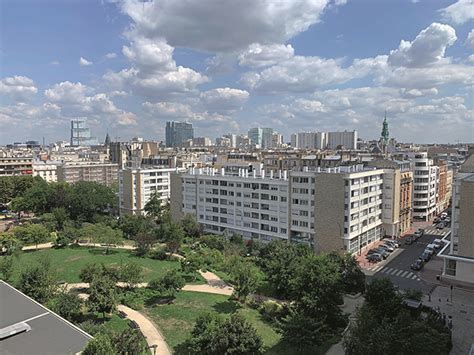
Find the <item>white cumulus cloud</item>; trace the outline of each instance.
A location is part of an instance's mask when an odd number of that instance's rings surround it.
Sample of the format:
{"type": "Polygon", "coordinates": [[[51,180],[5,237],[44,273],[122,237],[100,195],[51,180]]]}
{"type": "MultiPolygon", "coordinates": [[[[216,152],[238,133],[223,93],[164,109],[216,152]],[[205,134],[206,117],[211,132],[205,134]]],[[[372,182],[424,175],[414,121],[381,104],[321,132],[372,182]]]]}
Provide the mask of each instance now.
{"type": "Polygon", "coordinates": [[[474,19],[474,0],[458,0],[458,1],[447,7],[439,10],[442,16],[443,20],[456,25],[461,25],[473,19],[474,19]]]}
{"type": "Polygon", "coordinates": [[[89,66],[93,64],[91,61],[89,61],[83,57],[80,57],[79,61],[79,65],[82,66],[89,66]]]}
{"type": "Polygon", "coordinates": [[[0,80],[0,93],[10,97],[15,101],[22,102],[26,101],[30,99],[36,94],[38,90],[35,85],[33,80],[25,76],[15,76],[11,77],[7,77],[0,80]]]}

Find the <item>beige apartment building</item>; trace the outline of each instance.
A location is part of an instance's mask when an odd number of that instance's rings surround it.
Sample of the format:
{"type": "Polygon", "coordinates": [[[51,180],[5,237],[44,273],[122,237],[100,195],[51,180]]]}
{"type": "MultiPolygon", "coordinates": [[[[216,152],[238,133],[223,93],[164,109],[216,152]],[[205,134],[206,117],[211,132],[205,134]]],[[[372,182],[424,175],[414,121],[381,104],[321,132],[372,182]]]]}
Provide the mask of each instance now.
{"type": "Polygon", "coordinates": [[[33,165],[33,158],[30,156],[8,156],[6,157],[0,157],[0,176],[10,176],[27,175],[31,175],[33,172],[32,163],[33,165]]]}
{"type": "Polygon", "coordinates": [[[442,279],[455,283],[467,284],[474,285],[474,179],[474,149],[470,148],[470,156],[461,167],[454,180],[453,186],[451,228],[451,237],[449,242],[439,255],[444,259],[442,279]]]}
{"type": "Polygon", "coordinates": [[[437,209],[438,213],[442,212],[448,208],[451,201],[451,194],[452,176],[452,171],[448,169],[446,161],[440,160],[435,163],[439,168],[438,182],[437,187],[437,209]]]}
{"type": "Polygon", "coordinates": [[[410,229],[412,220],[412,204],[413,182],[413,173],[410,169],[410,161],[404,161],[388,160],[381,159],[381,160],[372,161],[368,165],[384,169],[383,204],[384,204],[382,220],[384,232],[386,236],[397,238],[404,234],[410,229]]]}
{"type": "Polygon", "coordinates": [[[89,162],[66,162],[57,167],[57,180],[61,182],[74,183],[81,181],[90,181],[97,182],[104,185],[110,186],[118,181],[118,164],[111,163],[89,162]]]}

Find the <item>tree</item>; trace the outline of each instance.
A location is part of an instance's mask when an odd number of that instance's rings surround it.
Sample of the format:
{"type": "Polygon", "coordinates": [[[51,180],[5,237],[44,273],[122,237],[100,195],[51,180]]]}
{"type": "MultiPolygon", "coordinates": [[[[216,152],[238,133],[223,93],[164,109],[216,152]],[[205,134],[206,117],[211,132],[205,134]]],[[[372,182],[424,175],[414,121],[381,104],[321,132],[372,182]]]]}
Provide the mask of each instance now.
{"type": "Polygon", "coordinates": [[[89,223],[84,223],[81,233],[82,237],[94,243],[104,244],[107,246],[106,249],[105,254],[108,254],[110,245],[119,245],[123,244],[122,232],[104,224],[100,223],[93,224],[89,223]]]}
{"type": "Polygon", "coordinates": [[[0,259],[0,274],[2,279],[8,282],[11,278],[13,274],[13,270],[14,262],[13,256],[9,255],[11,256],[5,256],[0,259]]]}
{"type": "Polygon", "coordinates": [[[82,282],[87,283],[91,283],[94,277],[104,277],[113,280],[115,284],[119,279],[119,269],[111,266],[107,266],[102,263],[99,264],[95,263],[90,263],[85,266],[80,272],[79,276],[82,282]]]}
{"type": "Polygon", "coordinates": [[[70,205],[69,209],[69,213],[73,219],[77,219],[83,221],[91,221],[95,214],[102,214],[106,213],[116,205],[116,200],[117,198],[114,192],[107,186],[94,182],[89,182],[81,181],[76,183],[72,186],[72,190],[70,194],[69,201],[70,205]]]}
{"type": "Polygon", "coordinates": [[[229,319],[224,319],[215,313],[210,313],[199,316],[191,333],[191,337],[187,342],[188,349],[192,353],[208,355],[233,354],[257,354],[261,353],[262,341],[255,328],[240,315],[233,313],[229,319]]]}
{"type": "Polygon", "coordinates": [[[164,229],[164,236],[167,247],[168,250],[172,253],[176,253],[179,248],[181,245],[184,239],[184,232],[182,228],[178,224],[171,222],[169,223],[168,223],[164,229]]]}
{"type": "Polygon", "coordinates": [[[283,337],[286,341],[299,347],[310,347],[323,344],[327,339],[331,337],[333,333],[326,323],[325,318],[317,315],[315,316],[309,316],[294,308],[290,307],[289,309],[289,313],[281,322],[281,328],[283,333],[283,337]]]}
{"type": "Polygon", "coordinates": [[[342,277],[342,281],[345,293],[353,294],[358,293],[364,292],[365,288],[365,275],[360,268],[359,264],[354,256],[348,253],[342,256],[336,253],[330,253],[329,256],[331,258],[340,265],[340,270],[342,277]]]}
{"type": "Polygon", "coordinates": [[[89,291],[89,297],[87,301],[87,305],[90,311],[96,311],[102,313],[104,321],[106,313],[110,313],[114,311],[117,304],[117,296],[115,287],[116,281],[102,275],[96,275],[92,280],[90,284],[89,291]]]}
{"type": "Polygon", "coordinates": [[[140,234],[150,233],[155,227],[154,222],[148,217],[140,215],[125,215],[120,217],[119,226],[123,233],[126,238],[131,239],[135,239],[133,238],[140,234]]]}
{"type": "Polygon", "coordinates": [[[136,235],[133,239],[135,241],[137,249],[136,250],[137,255],[142,256],[143,256],[149,253],[149,252],[153,247],[156,244],[157,240],[156,235],[153,234],[148,232],[144,232],[136,235]]]}
{"type": "Polygon", "coordinates": [[[57,247],[65,247],[72,243],[73,243],[80,238],[81,232],[80,230],[70,223],[65,223],[62,230],[57,233],[57,237],[54,241],[54,245],[57,247]]]}
{"type": "Polygon", "coordinates": [[[19,279],[18,284],[20,290],[40,303],[44,303],[51,299],[56,291],[57,287],[55,275],[51,269],[50,263],[48,259],[40,259],[36,264],[27,266],[27,268],[21,272],[19,279]]]}
{"type": "Polygon", "coordinates": [[[199,238],[202,232],[202,230],[201,226],[197,221],[195,217],[191,214],[186,214],[181,221],[181,225],[185,233],[185,235],[195,239],[199,238]]]}
{"type": "Polygon", "coordinates": [[[117,353],[121,355],[137,355],[146,353],[148,348],[147,344],[143,337],[138,330],[127,328],[112,337],[114,346],[117,353]]]}
{"type": "Polygon", "coordinates": [[[146,214],[154,219],[159,223],[163,212],[162,200],[161,200],[158,192],[154,192],[149,201],[145,204],[144,211],[145,209],[146,214]]]}
{"type": "Polygon", "coordinates": [[[58,231],[62,231],[64,227],[66,222],[69,218],[68,214],[65,208],[63,207],[57,207],[59,208],[54,208],[52,211],[56,225],[56,227],[58,231]]]}
{"type": "Polygon", "coordinates": [[[133,288],[144,279],[142,273],[143,269],[139,264],[132,262],[128,263],[124,264],[119,268],[119,280],[127,284],[127,288],[133,288]]]}
{"type": "Polygon", "coordinates": [[[72,321],[80,314],[82,305],[82,301],[78,295],[73,293],[69,293],[65,291],[62,291],[57,294],[51,303],[51,308],[54,312],[67,319],[72,321]]]}
{"type": "Polygon", "coordinates": [[[365,296],[365,302],[374,314],[377,319],[381,319],[385,317],[395,317],[400,311],[401,307],[401,296],[397,292],[391,281],[387,278],[380,279],[375,279],[367,286],[365,296]]]}
{"type": "Polygon", "coordinates": [[[149,288],[160,293],[167,293],[170,297],[174,297],[176,293],[183,287],[184,287],[185,283],[184,279],[175,271],[177,270],[171,270],[166,273],[163,277],[153,280],[149,282],[148,287],[149,288]]]}
{"type": "Polygon", "coordinates": [[[98,333],[93,339],[89,341],[87,345],[82,352],[83,355],[116,355],[117,353],[113,345],[110,337],[106,334],[102,333],[98,333]]]}
{"type": "Polygon", "coordinates": [[[25,244],[30,243],[34,244],[37,248],[38,244],[46,242],[50,238],[50,234],[47,228],[40,224],[27,224],[23,226],[19,226],[14,228],[14,232],[15,236],[25,244]]]}
{"type": "Polygon", "coordinates": [[[181,271],[185,274],[191,275],[194,281],[196,278],[196,272],[202,268],[203,264],[201,257],[196,253],[192,253],[185,258],[180,259],[180,263],[181,271]]]}
{"type": "Polygon", "coordinates": [[[234,291],[235,295],[239,301],[244,302],[249,294],[254,293],[257,289],[260,283],[261,279],[259,269],[249,262],[245,262],[240,259],[238,259],[233,266],[230,273],[234,287],[234,291]]]}
{"type": "Polygon", "coordinates": [[[18,238],[16,238],[14,234],[10,232],[3,232],[5,233],[0,233],[0,249],[1,253],[8,255],[12,255],[21,252],[23,244],[18,238]]]}

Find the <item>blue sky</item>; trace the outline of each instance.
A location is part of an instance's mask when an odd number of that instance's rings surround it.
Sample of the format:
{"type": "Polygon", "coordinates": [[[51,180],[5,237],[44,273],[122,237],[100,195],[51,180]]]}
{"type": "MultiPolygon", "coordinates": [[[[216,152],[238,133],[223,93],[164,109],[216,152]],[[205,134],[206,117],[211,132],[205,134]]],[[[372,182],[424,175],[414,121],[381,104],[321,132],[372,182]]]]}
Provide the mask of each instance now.
{"type": "Polygon", "coordinates": [[[292,132],[326,130],[357,129],[361,138],[372,139],[379,136],[383,112],[387,110],[391,135],[401,142],[437,142],[474,141],[473,94],[472,90],[474,57],[473,0],[369,0],[244,0],[237,2],[229,0],[149,0],[81,1],[3,0],[0,5],[0,144],[45,137],[48,142],[67,139],[70,118],[86,117],[95,135],[102,140],[107,131],[114,137],[126,139],[139,135],[149,139],[163,140],[166,120],[188,120],[194,124],[196,135],[214,138],[229,132],[244,133],[253,126],[270,126],[282,133],[287,142],[292,132]]]}

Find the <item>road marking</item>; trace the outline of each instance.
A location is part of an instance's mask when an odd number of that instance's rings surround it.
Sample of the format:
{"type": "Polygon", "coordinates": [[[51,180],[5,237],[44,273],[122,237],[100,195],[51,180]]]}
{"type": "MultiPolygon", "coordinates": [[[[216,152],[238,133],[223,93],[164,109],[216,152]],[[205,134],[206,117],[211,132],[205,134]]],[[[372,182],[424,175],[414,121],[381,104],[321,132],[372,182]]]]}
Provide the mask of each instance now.
{"type": "Polygon", "coordinates": [[[421,279],[417,278],[416,281],[421,281],[421,279]]]}
{"type": "Polygon", "coordinates": [[[407,278],[411,278],[414,274],[411,272],[407,275],[406,279],[407,278]]]}
{"type": "Polygon", "coordinates": [[[404,272],[402,272],[404,273],[399,276],[404,277],[410,272],[406,271],[404,272]]]}
{"type": "Polygon", "coordinates": [[[399,269],[394,269],[391,273],[390,271],[390,275],[391,275],[395,274],[398,270],[399,269]]]}
{"type": "Polygon", "coordinates": [[[399,270],[396,274],[395,276],[399,276],[403,271],[404,270],[399,270]]]}
{"type": "Polygon", "coordinates": [[[382,265],[380,265],[376,267],[372,270],[376,272],[377,272],[383,268],[385,266],[382,265]]]}
{"type": "Polygon", "coordinates": [[[387,273],[392,270],[392,268],[388,268],[386,267],[380,272],[385,273],[387,273]]]}
{"type": "Polygon", "coordinates": [[[414,275],[410,278],[413,280],[417,278],[417,277],[418,276],[414,275]]]}

